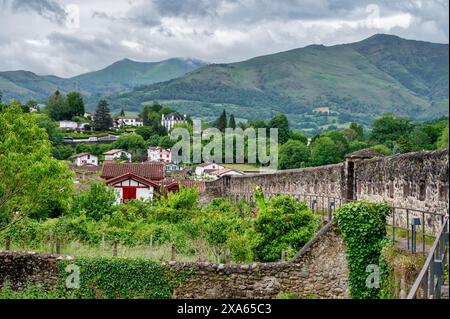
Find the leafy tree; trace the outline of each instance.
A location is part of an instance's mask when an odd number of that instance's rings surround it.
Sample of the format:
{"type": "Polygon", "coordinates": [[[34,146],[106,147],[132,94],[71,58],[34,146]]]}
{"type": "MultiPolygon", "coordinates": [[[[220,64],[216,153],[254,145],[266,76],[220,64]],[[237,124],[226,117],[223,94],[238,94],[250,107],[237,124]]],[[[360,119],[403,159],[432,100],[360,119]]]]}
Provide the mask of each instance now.
{"type": "Polygon", "coordinates": [[[428,150],[433,148],[433,143],[430,136],[429,136],[427,132],[424,128],[424,126],[418,126],[413,129],[408,138],[409,141],[411,145],[410,150],[413,151],[417,151],[428,150]]]}
{"type": "Polygon", "coordinates": [[[220,130],[220,131],[224,132],[226,127],[227,127],[227,117],[226,112],[224,109],[223,111],[219,117],[216,121],[214,126],[220,130]]]}
{"type": "Polygon", "coordinates": [[[290,135],[290,139],[294,140],[299,141],[304,144],[307,144],[308,140],[306,136],[297,131],[291,131],[290,135]]]}
{"type": "Polygon", "coordinates": [[[67,159],[74,154],[74,149],[71,147],[67,145],[59,145],[52,148],[52,153],[53,157],[59,160],[65,160],[67,159]]]}
{"type": "Polygon", "coordinates": [[[125,116],[125,113],[123,108],[122,108],[119,115],[121,116],[125,116]]]}
{"type": "Polygon", "coordinates": [[[392,154],[392,152],[387,146],[379,144],[380,145],[375,145],[369,148],[376,151],[386,156],[388,156],[392,154]]]}
{"type": "Polygon", "coordinates": [[[349,145],[347,140],[344,135],[340,132],[336,131],[327,131],[322,134],[322,136],[330,137],[333,140],[336,145],[338,149],[338,153],[335,155],[339,157],[339,161],[342,161],[347,153],[348,153],[348,147],[349,145]]]}
{"type": "Polygon", "coordinates": [[[228,125],[229,128],[235,129],[236,127],[236,123],[235,118],[233,114],[231,114],[230,117],[228,125]]]}
{"type": "Polygon", "coordinates": [[[66,97],[57,90],[50,96],[46,107],[46,112],[49,116],[51,118],[58,121],[61,120],[67,120],[71,119],[68,103],[66,97]]]}
{"type": "Polygon", "coordinates": [[[398,141],[401,135],[407,136],[411,131],[413,126],[407,118],[397,117],[391,113],[387,113],[378,118],[374,121],[372,126],[372,130],[369,135],[369,140],[373,143],[379,144],[383,144],[391,148],[393,147],[393,142],[398,141]]]}
{"type": "Polygon", "coordinates": [[[67,95],[67,100],[69,111],[68,118],[72,118],[75,116],[84,116],[85,111],[85,107],[83,99],[80,93],[78,92],[69,92],[67,95]]]}
{"type": "Polygon", "coordinates": [[[336,144],[330,137],[324,136],[325,137],[320,137],[314,140],[312,144],[311,155],[311,161],[313,165],[317,166],[330,164],[337,163],[341,161],[341,157],[339,154],[340,151],[338,146],[336,144]]]}
{"type": "Polygon", "coordinates": [[[149,138],[147,142],[147,146],[159,146],[160,136],[155,134],[156,135],[153,135],[149,138]]]}
{"type": "Polygon", "coordinates": [[[400,136],[397,142],[398,147],[399,145],[400,151],[400,152],[404,153],[409,152],[411,152],[413,148],[413,146],[408,138],[402,135],[403,136],[400,136]]]}
{"type": "Polygon", "coordinates": [[[287,117],[283,114],[277,114],[270,120],[269,124],[269,128],[277,128],[278,130],[278,140],[280,144],[284,144],[290,137],[290,131],[287,117]]]}
{"type": "Polygon", "coordinates": [[[51,144],[45,131],[38,126],[35,117],[29,113],[23,113],[19,104],[12,104],[0,113],[0,217],[1,223],[9,223],[13,218],[12,213],[16,212],[21,215],[27,215],[34,211],[44,209],[51,212],[57,204],[58,208],[65,206],[73,188],[72,178],[73,174],[64,164],[51,157],[51,144]]]}
{"type": "Polygon", "coordinates": [[[154,133],[152,129],[150,127],[146,126],[140,126],[135,129],[135,133],[143,137],[144,140],[148,140],[154,133]]]}
{"type": "Polygon", "coordinates": [[[115,193],[113,189],[107,186],[106,186],[104,182],[91,182],[89,188],[85,190],[80,192],[74,196],[73,201],[71,207],[71,213],[76,216],[81,215],[83,212],[89,218],[93,219],[97,221],[101,220],[105,215],[111,215],[115,209],[114,205],[115,201],[115,193]]]}
{"type": "Polygon", "coordinates": [[[449,147],[449,126],[447,123],[447,125],[443,130],[440,137],[439,138],[437,144],[438,148],[444,149],[449,147]]]}
{"type": "Polygon", "coordinates": [[[63,140],[64,136],[59,126],[58,122],[54,121],[44,114],[35,114],[34,117],[38,126],[41,128],[45,129],[48,135],[48,137],[53,146],[59,145],[59,144],[63,143],[63,140]]]}
{"type": "Polygon", "coordinates": [[[352,122],[349,127],[349,129],[353,130],[356,134],[356,138],[359,139],[363,139],[364,137],[364,129],[362,125],[354,122],[352,122]]]}
{"type": "Polygon", "coordinates": [[[101,100],[98,104],[94,117],[93,122],[93,129],[96,131],[106,131],[110,129],[113,125],[113,122],[111,117],[109,108],[108,104],[106,100],[101,100]]]}
{"type": "Polygon", "coordinates": [[[249,122],[249,126],[255,128],[255,129],[260,128],[267,128],[269,127],[268,123],[267,123],[263,120],[256,119],[258,120],[253,120],[249,122]]]}
{"type": "Polygon", "coordinates": [[[145,142],[142,136],[135,133],[126,133],[119,136],[118,140],[113,143],[113,147],[115,148],[124,149],[128,151],[135,151],[139,149],[144,149],[145,147],[145,142]]]}
{"type": "Polygon", "coordinates": [[[279,154],[279,165],[281,169],[291,169],[296,168],[305,167],[308,161],[309,157],[309,150],[307,146],[299,141],[295,140],[289,140],[280,147],[279,154]]]}
{"type": "Polygon", "coordinates": [[[159,138],[159,146],[163,147],[164,148],[170,148],[177,142],[173,140],[168,136],[163,136],[159,138]]]}
{"type": "Polygon", "coordinates": [[[350,141],[348,149],[348,153],[351,153],[368,147],[368,143],[365,141],[361,141],[355,140],[351,142],[350,141]]]}

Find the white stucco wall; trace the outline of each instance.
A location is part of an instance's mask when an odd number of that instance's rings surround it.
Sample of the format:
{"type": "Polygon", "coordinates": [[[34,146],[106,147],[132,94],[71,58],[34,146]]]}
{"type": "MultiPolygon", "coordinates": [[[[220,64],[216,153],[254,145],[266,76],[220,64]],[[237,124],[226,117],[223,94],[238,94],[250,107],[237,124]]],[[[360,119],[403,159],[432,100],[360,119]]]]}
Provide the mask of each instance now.
{"type": "Polygon", "coordinates": [[[150,202],[153,198],[153,187],[149,187],[148,189],[146,188],[137,188],[136,195],[137,199],[148,200],[150,200],[150,202]]]}

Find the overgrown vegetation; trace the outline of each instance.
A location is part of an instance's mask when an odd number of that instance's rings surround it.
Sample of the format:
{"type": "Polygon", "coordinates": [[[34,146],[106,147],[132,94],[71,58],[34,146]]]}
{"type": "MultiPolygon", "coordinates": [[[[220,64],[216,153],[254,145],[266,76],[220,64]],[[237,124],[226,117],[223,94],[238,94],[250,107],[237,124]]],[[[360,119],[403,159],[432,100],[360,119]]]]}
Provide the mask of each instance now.
{"type": "Polygon", "coordinates": [[[343,237],[345,243],[349,272],[349,287],[352,298],[359,299],[372,299],[380,297],[380,288],[366,283],[370,274],[370,266],[373,265],[379,267],[381,253],[383,247],[386,243],[385,239],[386,235],[386,217],[390,214],[391,210],[389,206],[385,203],[372,203],[362,201],[358,202],[350,202],[340,207],[336,212],[335,216],[343,237]]]}
{"type": "Polygon", "coordinates": [[[27,217],[10,226],[0,233],[0,239],[3,243],[6,236],[10,237],[13,249],[27,249],[49,251],[51,237],[54,243],[58,238],[63,246],[61,250],[68,254],[92,256],[100,256],[103,250],[105,255],[111,255],[111,246],[116,243],[121,250],[132,251],[128,254],[135,257],[154,258],[157,251],[160,260],[169,257],[171,244],[175,245],[179,260],[208,259],[215,262],[224,262],[228,259],[234,262],[271,261],[280,260],[283,249],[287,258],[291,257],[315,234],[319,226],[319,218],[309,210],[304,202],[297,203],[292,196],[278,196],[264,202],[268,210],[261,209],[255,217],[255,204],[242,200],[234,202],[221,198],[214,199],[207,206],[200,206],[197,200],[199,192],[194,188],[180,188],[180,192],[156,199],[153,203],[136,200],[120,205],[114,205],[114,193],[102,183],[93,183],[90,188],[76,195],[70,205],[69,213],[63,215],[58,218],[43,219],[39,220],[27,217]],[[105,244],[101,244],[104,237],[105,244]],[[69,248],[76,250],[71,252],[69,248]]]}

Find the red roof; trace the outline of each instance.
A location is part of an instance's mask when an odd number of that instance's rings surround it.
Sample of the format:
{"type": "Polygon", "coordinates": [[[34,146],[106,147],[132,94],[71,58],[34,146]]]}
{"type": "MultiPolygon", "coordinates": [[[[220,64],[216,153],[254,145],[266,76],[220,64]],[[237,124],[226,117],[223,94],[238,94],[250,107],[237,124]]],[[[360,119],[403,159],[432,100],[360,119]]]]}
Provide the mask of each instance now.
{"type": "Polygon", "coordinates": [[[126,179],[130,178],[147,185],[147,186],[151,186],[155,188],[159,188],[161,186],[156,183],[152,181],[146,179],[131,173],[127,173],[113,178],[106,180],[106,182],[109,186],[109,184],[114,184],[126,179]]]}
{"type": "Polygon", "coordinates": [[[130,163],[123,163],[105,162],[101,173],[101,177],[105,179],[109,179],[117,177],[125,174],[130,173],[145,179],[150,180],[160,180],[164,179],[165,164],[161,162],[130,163]]]}

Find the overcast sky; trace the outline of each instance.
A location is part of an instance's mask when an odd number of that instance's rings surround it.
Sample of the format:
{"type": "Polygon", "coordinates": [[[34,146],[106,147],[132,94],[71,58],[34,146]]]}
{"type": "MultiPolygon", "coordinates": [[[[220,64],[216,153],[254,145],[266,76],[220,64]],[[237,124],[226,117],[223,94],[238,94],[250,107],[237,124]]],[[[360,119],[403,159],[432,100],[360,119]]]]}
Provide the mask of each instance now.
{"type": "Polygon", "coordinates": [[[157,61],[173,57],[189,57],[211,62],[231,62],[244,60],[252,57],[315,44],[331,45],[358,41],[377,33],[388,33],[411,39],[448,43],[449,0],[280,0],[274,1],[262,0],[90,0],[0,0],[0,71],[23,69],[40,74],[51,74],[66,77],[102,68],[118,60],[125,58],[141,61],[157,61]]]}

